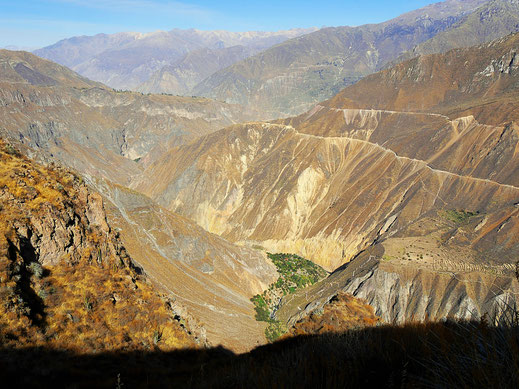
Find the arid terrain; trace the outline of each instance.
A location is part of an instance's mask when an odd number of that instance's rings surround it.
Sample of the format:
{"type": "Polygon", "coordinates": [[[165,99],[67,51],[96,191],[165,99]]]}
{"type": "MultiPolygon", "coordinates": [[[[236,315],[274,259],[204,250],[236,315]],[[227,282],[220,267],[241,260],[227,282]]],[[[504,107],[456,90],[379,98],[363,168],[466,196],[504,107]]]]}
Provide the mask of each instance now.
{"type": "Polygon", "coordinates": [[[518,382],[519,220],[519,6],[518,0],[445,0],[377,24],[248,32],[183,30],[75,36],[32,52],[0,50],[0,380],[25,387],[328,387],[515,387],[518,382]]]}

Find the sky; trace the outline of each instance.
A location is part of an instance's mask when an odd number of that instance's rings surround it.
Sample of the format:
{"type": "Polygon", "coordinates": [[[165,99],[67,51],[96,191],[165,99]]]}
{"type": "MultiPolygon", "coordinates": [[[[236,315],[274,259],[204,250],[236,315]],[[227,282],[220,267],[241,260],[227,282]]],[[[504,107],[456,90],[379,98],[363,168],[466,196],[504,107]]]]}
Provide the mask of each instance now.
{"type": "Polygon", "coordinates": [[[408,11],[436,2],[432,0],[330,0],[326,1],[306,0],[265,0],[261,1],[231,0],[210,1],[206,0],[180,1],[158,0],[0,0],[0,47],[13,46],[23,49],[32,49],[49,45],[68,37],[101,33],[112,33],[126,31],[148,32],[178,28],[187,29],[245,31],[257,30],[270,31],[294,28],[350,25],[354,26],[369,23],[377,23],[390,19],[408,11]]]}

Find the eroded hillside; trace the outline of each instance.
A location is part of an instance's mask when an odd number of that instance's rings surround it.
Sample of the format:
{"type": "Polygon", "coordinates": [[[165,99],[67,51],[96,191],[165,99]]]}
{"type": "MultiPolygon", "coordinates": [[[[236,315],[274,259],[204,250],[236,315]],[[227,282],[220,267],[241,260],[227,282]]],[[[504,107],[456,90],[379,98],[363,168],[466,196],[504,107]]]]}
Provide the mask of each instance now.
{"type": "Polygon", "coordinates": [[[515,265],[519,247],[517,219],[519,196],[517,177],[518,128],[515,119],[516,66],[515,57],[518,34],[486,45],[415,59],[369,77],[298,117],[270,123],[251,123],[233,126],[187,145],[175,148],[153,163],[131,184],[166,207],[196,220],[201,226],[232,241],[261,246],[272,252],[289,252],[301,255],[335,272],[327,279],[295,297],[288,297],[277,315],[284,321],[295,320],[308,313],[314,302],[324,303],[340,289],[365,298],[386,321],[454,316],[474,318],[517,299],[515,265]],[[353,266],[371,258],[364,279],[353,271],[353,266]],[[353,259],[352,265],[341,266],[353,259]]]}
{"type": "Polygon", "coordinates": [[[105,176],[116,182],[125,183],[141,169],[135,161],[142,158],[152,151],[150,158],[159,154],[164,147],[180,144],[216,130],[222,127],[244,119],[238,107],[202,98],[188,98],[160,95],[146,95],[130,92],[117,92],[100,84],[86,79],[66,68],[28,53],[0,50],[0,89],[1,115],[0,126],[3,135],[60,160],[80,171],[95,175],[105,176]]]}
{"type": "Polygon", "coordinates": [[[136,93],[119,93],[85,79],[65,68],[27,53],[3,51],[4,68],[0,77],[5,87],[2,91],[6,104],[0,122],[9,138],[30,154],[75,168],[104,198],[110,222],[119,232],[122,241],[132,257],[143,269],[151,280],[174,300],[175,309],[185,315],[192,314],[194,325],[203,327],[211,344],[222,344],[234,350],[244,351],[265,342],[264,325],[254,320],[254,307],[250,299],[273,281],[276,275],[275,268],[264,255],[254,250],[239,247],[205,231],[186,218],[176,215],[161,207],[145,196],[127,189],[122,185],[145,166],[160,156],[162,150],[206,132],[210,132],[231,121],[234,107],[205,99],[180,98],[168,96],[147,96],[136,93]],[[29,70],[47,83],[36,82],[21,68],[29,70]],[[142,155],[142,161],[132,161],[133,157],[142,155]]]}
{"type": "Polygon", "coordinates": [[[107,223],[101,197],[88,189],[77,176],[63,169],[41,166],[22,156],[9,144],[0,139],[0,290],[2,301],[0,308],[0,342],[3,347],[15,348],[32,347],[47,347],[84,353],[112,350],[143,350],[156,348],[166,350],[187,347],[196,347],[196,339],[186,328],[186,323],[172,308],[170,303],[156,291],[129,257],[118,236],[107,223]]]}

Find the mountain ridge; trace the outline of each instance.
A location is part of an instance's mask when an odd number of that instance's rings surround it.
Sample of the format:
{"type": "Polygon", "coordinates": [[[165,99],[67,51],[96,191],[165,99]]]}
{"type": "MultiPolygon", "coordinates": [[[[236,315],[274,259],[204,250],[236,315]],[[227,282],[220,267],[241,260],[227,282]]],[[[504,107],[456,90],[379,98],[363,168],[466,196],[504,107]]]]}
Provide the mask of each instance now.
{"type": "Polygon", "coordinates": [[[104,83],[118,89],[134,89],[148,80],[151,75],[165,66],[173,65],[191,51],[204,48],[217,49],[238,45],[245,45],[256,51],[273,45],[291,37],[315,30],[315,28],[270,32],[255,32],[205,31],[193,29],[185,30],[177,29],[147,33],[139,33],[127,32],[112,34],[100,34],[93,36],[82,36],[62,40],[51,46],[35,50],[34,54],[50,59],[67,66],[87,77],[104,83]]]}

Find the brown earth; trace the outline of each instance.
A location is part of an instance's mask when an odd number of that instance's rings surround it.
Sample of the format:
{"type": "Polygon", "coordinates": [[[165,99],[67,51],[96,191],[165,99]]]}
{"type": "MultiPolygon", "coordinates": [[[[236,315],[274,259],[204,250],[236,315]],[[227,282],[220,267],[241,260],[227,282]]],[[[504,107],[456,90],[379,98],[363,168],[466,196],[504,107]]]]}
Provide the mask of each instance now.
{"type": "Polygon", "coordinates": [[[517,162],[518,136],[515,112],[518,68],[516,62],[517,34],[482,46],[414,59],[369,77],[301,116],[272,123],[251,123],[233,126],[183,146],[176,147],[150,165],[132,184],[167,208],[191,218],[205,228],[231,241],[261,246],[272,252],[291,252],[310,259],[330,270],[339,269],[326,280],[287,299],[286,304],[276,315],[289,323],[302,317],[300,310],[324,303],[340,290],[365,298],[383,319],[400,321],[451,316],[474,318],[517,299],[517,287],[514,272],[519,246],[517,227],[519,189],[517,162]],[[366,267],[366,274],[373,274],[363,283],[345,263],[355,258],[354,263],[363,263],[368,252],[374,257],[366,267]],[[409,250],[410,241],[421,241],[419,249],[409,250]]]}
{"type": "Polygon", "coordinates": [[[170,303],[155,290],[126,252],[118,236],[107,223],[101,197],[87,189],[78,177],[66,170],[39,165],[20,155],[11,145],[0,140],[0,288],[2,303],[0,307],[0,344],[9,348],[42,347],[86,353],[114,350],[144,350],[155,349],[170,350],[187,347],[196,347],[203,339],[198,339],[187,330],[184,320],[172,310],[170,303]]]}
{"type": "Polygon", "coordinates": [[[156,286],[175,300],[172,304],[194,328],[202,326],[210,342],[215,345],[222,344],[237,351],[244,351],[265,342],[264,325],[254,320],[254,310],[249,298],[261,291],[274,280],[277,274],[273,265],[258,251],[238,247],[208,233],[187,219],[171,213],[148,198],[121,186],[146,165],[159,156],[162,149],[184,142],[228,124],[242,117],[237,107],[205,99],[165,96],[113,91],[103,85],[87,80],[65,68],[27,53],[1,51],[0,98],[5,104],[1,107],[0,125],[8,137],[28,153],[45,160],[57,161],[76,169],[88,183],[103,195],[110,224],[120,232],[121,239],[130,254],[156,286]],[[131,159],[142,156],[143,160],[136,162],[131,159]]]}
{"type": "Polygon", "coordinates": [[[348,330],[361,328],[376,325],[381,320],[374,313],[373,307],[366,304],[362,301],[348,294],[341,292],[330,299],[321,309],[312,311],[309,315],[296,322],[289,330],[288,336],[309,335],[331,333],[340,333],[348,330]]]}

